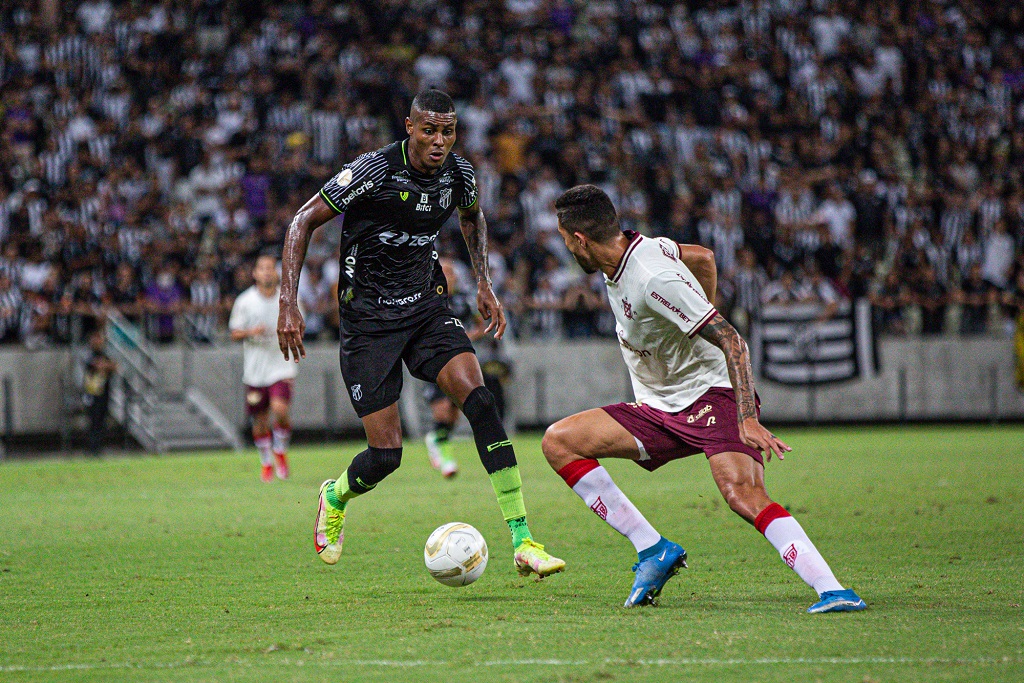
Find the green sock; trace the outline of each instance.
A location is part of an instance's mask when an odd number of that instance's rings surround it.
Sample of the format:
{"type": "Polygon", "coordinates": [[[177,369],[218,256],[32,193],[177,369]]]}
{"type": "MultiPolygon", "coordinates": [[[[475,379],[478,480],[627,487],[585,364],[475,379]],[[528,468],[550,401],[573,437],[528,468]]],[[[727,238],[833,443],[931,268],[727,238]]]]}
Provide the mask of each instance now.
{"type": "Polygon", "coordinates": [[[526,520],[525,516],[516,519],[508,520],[507,523],[512,533],[513,541],[513,548],[517,548],[525,539],[532,539],[526,520]]]}
{"type": "Polygon", "coordinates": [[[325,490],[325,497],[328,503],[333,507],[339,510],[343,510],[349,500],[361,494],[352,491],[349,486],[348,479],[348,471],[346,469],[335,482],[329,483],[325,490]],[[340,483],[340,491],[336,488],[340,483]]]}
{"type": "Polygon", "coordinates": [[[503,515],[510,528],[513,538],[513,544],[516,548],[525,539],[532,538],[526,522],[526,511],[521,489],[522,484],[518,466],[514,466],[491,473],[489,477],[503,515]]]}

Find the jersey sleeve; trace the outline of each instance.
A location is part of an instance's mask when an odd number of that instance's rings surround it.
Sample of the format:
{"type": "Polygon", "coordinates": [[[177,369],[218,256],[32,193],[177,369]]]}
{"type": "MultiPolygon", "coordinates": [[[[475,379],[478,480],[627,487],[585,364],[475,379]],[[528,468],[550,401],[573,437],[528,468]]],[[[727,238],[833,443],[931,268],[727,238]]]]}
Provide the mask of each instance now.
{"type": "Polygon", "coordinates": [[[353,203],[371,198],[378,189],[382,187],[387,171],[387,162],[379,152],[371,152],[360,156],[350,163],[345,165],[342,170],[325,184],[319,192],[321,197],[335,212],[344,213],[353,203]]]}
{"type": "Polygon", "coordinates": [[[459,169],[461,177],[461,181],[459,189],[460,193],[457,206],[462,209],[470,208],[478,201],[478,193],[475,176],[475,171],[472,165],[464,158],[456,155],[455,159],[459,169]]]}
{"type": "Polygon", "coordinates": [[[680,262],[677,268],[664,270],[652,276],[646,287],[646,303],[653,312],[665,318],[674,324],[690,338],[694,337],[715,315],[717,311],[707,298],[701,286],[694,275],[680,262]]]}
{"type": "Polygon", "coordinates": [[[240,295],[235,301],[232,307],[228,327],[231,331],[248,329],[248,317],[245,305],[245,299],[240,295]]]}

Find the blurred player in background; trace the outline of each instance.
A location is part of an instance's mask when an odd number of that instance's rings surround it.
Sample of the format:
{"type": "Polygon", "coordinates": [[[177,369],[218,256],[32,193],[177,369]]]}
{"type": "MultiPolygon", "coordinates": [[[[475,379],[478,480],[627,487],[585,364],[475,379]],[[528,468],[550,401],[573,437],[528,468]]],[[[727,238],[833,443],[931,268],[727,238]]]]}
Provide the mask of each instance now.
{"type": "MultiPolygon", "coordinates": [[[[424,398],[430,407],[434,426],[426,435],[425,442],[432,467],[437,470],[446,478],[454,477],[458,471],[458,464],[451,455],[450,446],[450,438],[461,414],[457,405],[434,383],[428,383],[424,390],[424,398]]],[[[449,292],[449,304],[453,313],[465,330],[470,341],[475,342],[483,337],[485,328],[480,317],[473,310],[470,296],[460,291],[458,278],[451,257],[441,257],[439,261],[446,280],[449,292]]]]}
{"type": "Polygon", "coordinates": [[[612,480],[598,458],[629,458],[650,472],[672,460],[705,452],[714,480],[731,509],[757,528],[779,552],[784,562],[820,595],[808,613],[863,610],[867,605],[851,590],[844,589],[797,521],[765,491],[762,451],[769,460],[775,452],[781,461],[790,448],[761,425],[747,347],[737,332],[718,312],[705,293],[715,288],[687,268],[683,247],[666,238],[646,238],[634,232],[622,232],[610,197],[592,184],[570,188],[556,202],[560,234],[577,261],[589,274],[600,270],[606,275],[606,288],[616,319],[616,330],[637,403],[623,403],[577,413],[550,426],[541,445],[549,464],[598,516],[631,541],[638,552],[635,581],[624,606],[652,604],[670,577],[686,564],[686,550],[660,535],[612,480]]]}
{"type": "Polygon", "coordinates": [[[244,357],[243,382],[245,386],[247,410],[252,420],[252,434],[262,465],[261,477],[264,482],[272,481],[275,473],[279,479],[287,479],[289,475],[287,452],[291,437],[290,404],[297,366],[282,358],[277,343],[276,328],[279,311],[279,278],[276,256],[262,255],[257,258],[253,273],[255,284],[238,295],[231,312],[229,325],[232,341],[243,341],[244,357]]]}

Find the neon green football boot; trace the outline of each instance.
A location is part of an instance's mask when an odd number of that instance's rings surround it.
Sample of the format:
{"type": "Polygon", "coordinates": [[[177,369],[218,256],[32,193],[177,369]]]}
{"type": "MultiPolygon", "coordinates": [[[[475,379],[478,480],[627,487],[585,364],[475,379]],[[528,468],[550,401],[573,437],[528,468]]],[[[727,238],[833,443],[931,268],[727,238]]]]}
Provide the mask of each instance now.
{"type": "Polygon", "coordinates": [[[544,546],[528,538],[524,540],[515,550],[514,560],[517,571],[522,576],[527,576],[532,573],[536,573],[539,578],[564,571],[565,566],[564,560],[552,556],[544,550],[544,546]]]}
{"type": "Polygon", "coordinates": [[[315,549],[321,560],[330,565],[336,564],[341,556],[344,537],[343,530],[345,518],[345,510],[336,508],[327,501],[325,494],[328,485],[335,482],[329,479],[322,483],[319,493],[319,504],[315,527],[314,542],[315,549]]]}

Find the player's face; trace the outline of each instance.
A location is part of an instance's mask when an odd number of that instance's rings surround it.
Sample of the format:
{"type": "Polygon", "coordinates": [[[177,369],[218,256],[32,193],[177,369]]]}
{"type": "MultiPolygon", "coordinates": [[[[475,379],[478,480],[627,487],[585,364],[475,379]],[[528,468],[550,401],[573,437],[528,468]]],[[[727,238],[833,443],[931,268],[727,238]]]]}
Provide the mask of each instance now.
{"type": "Polygon", "coordinates": [[[600,268],[595,258],[587,251],[585,240],[580,237],[578,233],[571,233],[559,223],[559,232],[567,248],[580,266],[587,274],[593,274],[600,268]]]}
{"type": "Polygon", "coordinates": [[[408,149],[411,164],[418,170],[432,173],[440,169],[456,140],[456,114],[450,113],[422,112],[414,109],[411,118],[406,118],[406,128],[410,138],[408,149]]]}
{"type": "Polygon", "coordinates": [[[276,288],[279,280],[276,265],[276,260],[269,257],[260,257],[257,261],[253,271],[253,277],[258,286],[265,289],[276,288]]]}

